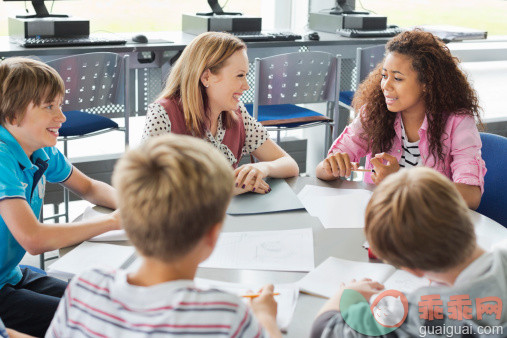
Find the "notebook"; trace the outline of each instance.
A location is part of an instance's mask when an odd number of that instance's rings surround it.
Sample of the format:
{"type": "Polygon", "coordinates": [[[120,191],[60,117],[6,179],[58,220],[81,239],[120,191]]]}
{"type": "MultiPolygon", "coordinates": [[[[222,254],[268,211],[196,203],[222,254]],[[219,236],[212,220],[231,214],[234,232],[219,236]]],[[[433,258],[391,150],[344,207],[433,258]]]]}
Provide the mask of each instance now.
{"type": "MultiPolygon", "coordinates": [[[[298,287],[294,284],[274,284],[274,291],[280,294],[274,297],[277,303],[277,322],[278,326],[282,331],[286,331],[292,319],[297,302],[299,293],[298,287]]],[[[213,288],[217,289],[240,296],[246,294],[259,291],[262,285],[247,285],[199,278],[195,278],[194,282],[198,288],[207,289],[213,288]]]]}
{"type": "Polygon", "coordinates": [[[227,210],[227,214],[232,215],[244,215],[251,214],[268,213],[293,210],[304,209],[303,205],[299,200],[294,192],[284,179],[278,179],[268,178],[266,181],[272,190],[266,194],[259,194],[251,192],[246,193],[233,197],[227,210]]]}
{"type": "Polygon", "coordinates": [[[128,267],[136,258],[135,248],[132,246],[127,246],[101,243],[91,242],[83,242],[64,256],[60,258],[48,268],[48,275],[65,279],[70,279],[75,275],[94,267],[105,267],[121,269],[128,267]]]}
{"type": "Polygon", "coordinates": [[[297,283],[301,291],[313,295],[329,298],[339,290],[341,282],[347,284],[353,279],[360,280],[364,278],[369,278],[373,280],[384,284],[386,289],[394,289],[406,293],[411,292],[421,287],[430,285],[429,279],[424,278],[419,278],[403,270],[398,270],[392,266],[387,264],[350,261],[333,257],[329,257],[316,268],[305,276],[297,283]]]}

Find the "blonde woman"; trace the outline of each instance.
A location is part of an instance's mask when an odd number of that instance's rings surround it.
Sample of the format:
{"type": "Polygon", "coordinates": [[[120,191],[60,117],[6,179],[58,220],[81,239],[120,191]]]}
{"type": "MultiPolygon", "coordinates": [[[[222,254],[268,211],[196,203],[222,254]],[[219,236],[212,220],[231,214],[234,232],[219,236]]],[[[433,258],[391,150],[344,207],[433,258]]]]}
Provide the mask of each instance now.
{"type": "Polygon", "coordinates": [[[267,177],[283,178],[296,176],[300,173],[297,164],[290,156],[268,137],[267,131],[260,123],[250,116],[239,99],[243,92],[249,89],[246,77],[249,70],[249,65],[244,42],[229,33],[209,32],[198,36],[186,47],[170,73],[165,88],[157,100],[149,106],[142,139],[166,133],[186,134],[201,138],[212,144],[224,155],[235,170],[235,195],[250,191],[265,194],[271,190],[263,179],[267,177]],[[243,155],[251,154],[260,162],[237,166],[243,155]]]}

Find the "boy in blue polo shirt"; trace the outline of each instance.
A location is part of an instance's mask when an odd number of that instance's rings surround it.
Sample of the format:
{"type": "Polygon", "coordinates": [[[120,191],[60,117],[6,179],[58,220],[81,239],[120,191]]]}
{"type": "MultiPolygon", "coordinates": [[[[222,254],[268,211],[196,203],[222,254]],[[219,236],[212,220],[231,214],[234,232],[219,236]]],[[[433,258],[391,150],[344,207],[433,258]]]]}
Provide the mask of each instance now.
{"type": "Polygon", "coordinates": [[[64,83],[56,71],[42,62],[24,58],[10,58],[0,62],[0,250],[0,316],[7,327],[36,336],[44,336],[67,284],[57,279],[36,273],[27,269],[21,270],[18,265],[26,251],[34,255],[75,244],[107,231],[120,228],[118,212],[93,221],[69,224],[43,224],[38,221],[44,195],[46,181],[60,183],[90,202],[116,209],[115,189],[104,183],[91,179],[72,166],[68,160],[56,149],[58,131],[65,119],[61,109],[64,92],[64,83]]]}

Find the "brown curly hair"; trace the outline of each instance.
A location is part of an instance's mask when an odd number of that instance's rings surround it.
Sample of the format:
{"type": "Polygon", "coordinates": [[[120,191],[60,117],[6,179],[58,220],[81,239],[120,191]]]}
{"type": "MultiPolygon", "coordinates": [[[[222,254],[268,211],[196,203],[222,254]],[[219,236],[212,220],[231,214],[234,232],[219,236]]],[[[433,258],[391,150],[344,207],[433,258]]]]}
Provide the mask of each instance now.
{"type": "MultiPolygon", "coordinates": [[[[412,60],[412,67],[418,74],[418,81],[426,86],[423,96],[426,108],[426,117],[428,121],[428,128],[429,150],[435,159],[443,160],[442,137],[449,137],[443,135],[446,122],[450,114],[470,115],[475,117],[478,124],[482,127],[482,123],[479,115],[480,109],[477,94],[468,82],[466,74],[458,67],[459,60],[452,56],[448,48],[441,40],[430,33],[417,29],[398,34],[386,44],[386,54],[397,53],[407,56],[412,60]]],[[[369,142],[369,150],[374,154],[391,150],[395,135],[394,124],[397,115],[388,110],[381,87],[383,60],[360,85],[353,100],[353,107],[358,113],[364,105],[364,113],[360,116],[364,131],[362,137],[369,142]]]]}

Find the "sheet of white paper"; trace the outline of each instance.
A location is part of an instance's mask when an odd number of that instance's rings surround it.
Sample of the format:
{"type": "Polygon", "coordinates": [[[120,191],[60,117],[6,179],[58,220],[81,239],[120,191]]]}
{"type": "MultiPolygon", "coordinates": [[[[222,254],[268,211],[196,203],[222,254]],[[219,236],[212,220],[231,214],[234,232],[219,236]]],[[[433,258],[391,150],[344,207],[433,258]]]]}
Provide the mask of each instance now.
{"type": "Polygon", "coordinates": [[[477,220],[474,225],[477,241],[479,246],[489,251],[499,243],[503,241],[507,242],[507,230],[501,225],[497,223],[493,223],[491,220],[487,220],[485,216],[475,215],[474,219],[477,220]]]}
{"type": "Polygon", "coordinates": [[[93,267],[100,267],[121,268],[125,264],[135,257],[135,248],[131,246],[126,246],[110,244],[89,242],[83,242],[64,256],[60,258],[48,268],[48,274],[56,277],[69,278],[84,271],[93,267]]]}
{"type": "MultiPolygon", "coordinates": [[[[499,249],[506,250],[507,248],[507,237],[506,239],[499,241],[492,245],[492,250],[495,249],[499,249]]],[[[507,233],[507,230],[506,231],[507,233]]]]}
{"type": "Polygon", "coordinates": [[[301,291],[315,295],[329,298],[338,291],[341,283],[348,283],[353,279],[360,280],[364,278],[369,278],[382,283],[396,270],[393,266],[385,264],[350,261],[333,257],[329,257],[315,269],[304,277],[297,283],[301,291]]]}
{"type": "Polygon", "coordinates": [[[200,264],[200,267],[209,268],[246,269],[261,270],[292,271],[301,271],[305,272],[313,270],[314,266],[314,258],[313,235],[311,228],[274,231],[230,232],[222,233],[212,254],[208,259],[200,264]]]}
{"type": "MultiPolygon", "coordinates": [[[[281,330],[286,330],[290,323],[296,306],[299,293],[298,287],[294,284],[274,284],[274,291],[280,294],[274,297],[277,302],[277,324],[281,330]]],[[[204,289],[214,288],[240,296],[248,293],[257,292],[263,285],[246,285],[199,278],[195,278],[194,282],[197,287],[204,289]]]]}
{"type": "Polygon", "coordinates": [[[325,228],[364,228],[364,217],[366,206],[371,196],[372,192],[364,189],[340,189],[310,185],[306,185],[300,192],[298,196],[310,215],[318,217],[325,228]]]}
{"type": "Polygon", "coordinates": [[[110,213],[110,211],[104,212],[97,210],[97,208],[93,206],[87,206],[84,211],[82,216],[83,220],[88,220],[103,216],[109,213],[110,213]]]}
{"type": "Polygon", "coordinates": [[[420,278],[410,273],[403,270],[397,270],[383,283],[386,290],[390,289],[397,290],[407,294],[412,292],[419,288],[424,287],[430,286],[430,281],[425,278],[420,278]]]}
{"type": "Polygon", "coordinates": [[[297,195],[300,200],[303,204],[311,216],[318,216],[319,211],[321,207],[316,203],[312,203],[312,200],[317,197],[333,196],[337,193],[338,189],[326,187],[321,187],[313,185],[305,185],[297,195]]]}
{"type": "Polygon", "coordinates": [[[106,232],[102,234],[89,239],[89,241],[101,242],[104,241],[127,241],[128,239],[125,230],[121,229],[122,230],[113,230],[106,232]]]}
{"type": "MultiPolygon", "coordinates": [[[[96,236],[88,240],[91,241],[98,241],[96,242],[105,241],[124,241],[129,240],[124,230],[122,229],[120,230],[112,230],[96,236]]],[[[93,206],[88,206],[83,213],[82,220],[88,220],[103,216],[110,212],[108,211],[107,213],[96,210],[93,206]]]]}

